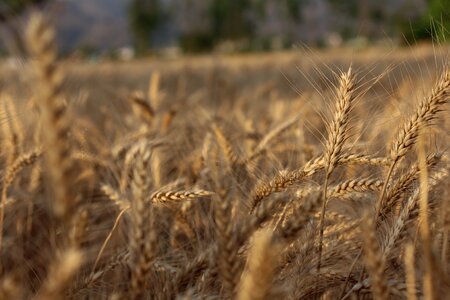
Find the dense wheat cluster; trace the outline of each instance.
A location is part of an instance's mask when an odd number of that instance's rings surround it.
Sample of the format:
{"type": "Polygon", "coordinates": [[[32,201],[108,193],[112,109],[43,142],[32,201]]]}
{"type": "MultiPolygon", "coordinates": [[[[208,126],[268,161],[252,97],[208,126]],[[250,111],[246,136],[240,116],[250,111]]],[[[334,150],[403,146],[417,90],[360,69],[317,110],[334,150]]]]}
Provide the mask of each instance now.
{"type": "Polygon", "coordinates": [[[32,14],[25,33],[29,55],[18,72],[4,70],[0,86],[2,191],[0,217],[0,299],[411,299],[444,299],[450,292],[449,112],[450,86],[448,51],[445,47],[372,56],[342,54],[336,57],[310,56],[295,55],[300,60],[264,58],[205,61],[198,57],[180,67],[160,63],[148,68],[135,65],[75,66],[58,61],[53,28],[42,14],[32,14]]]}

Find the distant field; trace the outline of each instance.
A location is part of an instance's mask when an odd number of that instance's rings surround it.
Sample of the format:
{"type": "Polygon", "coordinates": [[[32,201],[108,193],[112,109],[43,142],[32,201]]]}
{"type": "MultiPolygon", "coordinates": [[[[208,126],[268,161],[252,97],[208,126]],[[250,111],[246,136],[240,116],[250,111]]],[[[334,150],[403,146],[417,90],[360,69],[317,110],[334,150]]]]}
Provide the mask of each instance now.
{"type": "Polygon", "coordinates": [[[421,46],[416,48],[312,51],[304,49],[285,53],[190,57],[97,63],[56,61],[54,40],[43,34],[52,30],[37,16],[28,31],[31,60],[18,67],[3,61],[0,66],[2,197],[0,217],[1,240],[0,299],[384,299],[443,299],[450,289],[449,129],[450,70],[448,63],[448,47],[421,46]]]}

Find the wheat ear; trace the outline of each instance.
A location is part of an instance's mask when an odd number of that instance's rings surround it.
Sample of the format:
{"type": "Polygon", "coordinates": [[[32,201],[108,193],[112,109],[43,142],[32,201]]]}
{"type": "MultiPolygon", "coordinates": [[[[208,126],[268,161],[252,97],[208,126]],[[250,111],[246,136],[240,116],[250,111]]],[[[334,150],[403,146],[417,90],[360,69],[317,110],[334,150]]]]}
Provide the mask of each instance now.
{"type": "Polygon", "coordinates": [[[155,116],[155,113],[153,109],[146,99],[145,99],[143,94],[139,92],[136,92],[129,96],[128,100],[131,104],[132,110],[136,117],[142,121],[146,126],[151,127],[152,125],[153,120],[155,116]]]}
{"type": "Polygon", "coordinates": [[[180,201],[194,199],[202,197],[207,197],[212,195],[213,193],[208,191],[202,190],[198,190],[196,191],[178,191],[158,192],[154,193],[151,197],[153,203],[158,204],[166,204],[180,202],[180,201]]]}
{"type": "Polygon", "coordinates": [[[35,150],[31,152],[18,157],[14,163],[6,169],[5,176],[4,174],[2,189],[1,193],[0,216],[0,250],[2,246],[3,237],[4,213],[6,202],[8,189],[14,180],[19,171],[27,166],[31,165],[41,156],[42,152],[39,150],[35,150]]]}
{"type": "Polygon", "coordinates": [[[360,178],[356,179],[353,179],[345,181],[338,185],[332,188],[328,194],[328,196],[334,197],[345,194],[351,192],[379,191],[383,184],[382,180],[367,178],[360,178]]]}
{"type": "Polygon", "coordinates": [[[56,46],[55,33],[53,28],[43,14],[35,12],[31,17],[27,29],[27,42],[36,75],[38,79],[40,88],[37,97],[40,110],[43,127],[45,130],[44,138],[46,151],[46,155],[54,197],[53,206],[56,216],[63,218],[69,214],[74,201],[73,196],[70,191],[72,164],[70,157],[70,149],[67,136],[69,131],[69,125],[61,95],[63,80],[63,75],[57,63],[57,51],[56,46]]]}
{"type": "Polygon", "coordinates": [[[18,280],[14,276],[7,274],[2,276],[2,278],[0,282],[0,299],[19,299],[23,298],[18,280]]]}
{"type": "Polygon", "coordinates": [[[442,110],[443,105],[448,102],[450,93],[450,69],[448,64],[446,64],[442,73],[436,84],[431,91],[430,95],[423,100],[419,105],[414,115],[407,120],[401,128],[393,142],[390,153],[391,164],[388,171],[377,205],[377,215],[380,213],[384,205],[386,189],[391,175],[397,163],[408,151],[415,144],[419,133],[419,129],[430,125],[437,116],[437,113],[442,110]]]}
{"type": "MultiPolygon", "coordinates": [[[[418,164],[416,164],[411,167],[409,171],[399,177],[395,184],[386,191],[385,202],[384,206],[381,212],[382,215],[386,215],[393,207],[397,201],[403,196],[412,183],[416,181],[420,173],[420,169],[418,164]]],[[[435,166],[440,162],[442,155],[438,153],[432,153],[427,156],[426,161],[428,168],[431,168],[435,166]]]]}
{"type": "MultiPolygon", "coordinates": [[[[320,156],[307,162],[301,169],[287,172],[281,172],[275,176],[268,182],[264,181],[257,184],[252,194],[252,204],[250,213],[253,213],[262,200],[268,197],[274,193],[280,192],[285,190],[291,186],[302,181],[315,174],[319,171],[325,168],[324,158],[320,156]]],[[[366,155],[348,154],[339,156],[338,165],[352,165],[356,164],[381,166],[388,165],[388,160],[384,158],[372,157],[366,155]]]]}
{"type": "Polygon", "coordinates": [[[270,299],[270,293],[273,279],[278,262],[280,249],[279,245],[274,244],[272,237],[272,231],[269,229],[265,229],[255,233],[253,245],[248,256],[248,264],[241,280],[241,285],[237,295],[237,300],[259,300],[270,299]]]}
{"type": "Polygon", "coordinates": [[[239,162],[239,158],[237,154],[235,152],[231,143],[225,135],[223,131],[218,125],[214,124],[212,128],[215,135],[218,143],[231,167],[239,162]]]}
{"type": "Polygon", "coordinates": [[[236,237],[233,231],[232,212],[232,206],[231,199],[225,190],[218,190],[216,193],[217,197],[215,197],[215,221],[217,226],[218,244],[218,262],[219,274],[222,280],[224,292],[227,296],[233,296],[238,282],[239,261],[237,256],[238,252],[236,237]]]}
{"type": "Polygon", "coordinates": [[[151,153],[149,148],[143,145],[139,148],[137,160],[133,174],[132,188],[133,198],[131,203],[132,221],[132,229],[130,245],[132,259],[131,268],[131,291],[133,299],[140,299],[144,296],[146,288],[147,280],[156,252],[157,239],[154,224],[154,215],[151,203],[150,194],[150,178],[148,178],[148,172],[150,164],[150,157],[151,153]]]}
{"type": "Polygon", "coordinates": [[[46,300],[50,299],[54,300],[61,299],[66,299],[66,295],[64,295],[64,290],[69,284],[74,275],[81,265],[82,261],[82,256],[80,252],[76,250],[72,249],[68,249],[62,254],[60,258],[56,259],[54,263],[50,267],[49,272],[46,279],[43,283],[41,288],[37,295],[36,300],[46,300]]]}
{"type": "Polygon", "coordinates": [[[328,139],[326,143],[326,149],[324,154],[325,170],[326,170],[325,179],[323,187],[323,198],[319,230],[318,262],[317,266],[317,270],[320,271],[322,251],[323,231],[324,233],[326,207],[327,201],[327,189],[330,176],[339,161],[344,143],[347,138],[347,129],[349,121],[349,115],[352,109],[355,97],[355,79],[350,67],[347,72],[341,74],[337,94],[338,99],[336,105],[335,114],[332,121],[328,127],[328,139]]]}

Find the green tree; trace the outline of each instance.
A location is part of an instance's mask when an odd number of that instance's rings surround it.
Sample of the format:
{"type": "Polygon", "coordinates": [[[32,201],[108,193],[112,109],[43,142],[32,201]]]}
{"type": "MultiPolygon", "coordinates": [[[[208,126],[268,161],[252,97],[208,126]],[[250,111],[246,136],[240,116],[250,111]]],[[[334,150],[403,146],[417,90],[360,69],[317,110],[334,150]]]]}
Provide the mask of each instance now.
{"type": "Polygon", "coordinates": [[[428,21],[428,32],[430,32],[432,37],[437,39],[440,42],[448,41],[450,37],[450,0],[431,0],[429,4],[429,9],[428,18],[425,18],[425,22],[428,21]]]}
{"type": "Polygon", "coordinates": [[[252,32],[252,24],[247,18],[246,14],[251,4],[251,0],[213,0],[211,8],[211,18],[214,36],[216,40],[226,39],[235,40],[251,36],[252,32]]]}
{"type": "Polygon", "coordinates": [[[427,9],[424,14],[417,20],[404,20],[400,23],[400,27],[408,42],[413,42],[418,40],[433,39],[439,42],[448,42],[450,38],[450,0],[427,0],[427,9]]]}
{"type": "Polygon", "coordinates": [[[285,0],[285,5],[290,17],[295,21],[300,21],[301,15],[300,16],[301,1],[299,0],[285,0]]]}
{"type": "Polygon", "coordinates": [[[138,55],[145,54],[151,46],[151,35],[154,31],[158,24],[162,19],[162,13],[159,1],[157,0],[132,0],[129,6],[129,18],[130,26],[133,36],[133,40],[135,49],[138,55]]]}

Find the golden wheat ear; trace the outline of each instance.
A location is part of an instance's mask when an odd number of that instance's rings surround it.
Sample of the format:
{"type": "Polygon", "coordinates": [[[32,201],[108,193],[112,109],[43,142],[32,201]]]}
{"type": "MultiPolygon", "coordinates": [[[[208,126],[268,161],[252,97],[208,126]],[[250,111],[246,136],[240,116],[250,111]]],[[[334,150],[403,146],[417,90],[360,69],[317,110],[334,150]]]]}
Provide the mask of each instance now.
{"type": "Polygon", "coordinates": [[[151,127],[155,116],[155,113],[149,102],[145,99],[143,93],[139,92],[136,92],[127,98],[130,103],[132,108],[132,110],[136,117],[142,121],[146,126],[151,127]]]}
{"type": "Polygon", "coordinates": [[[342,154],[342,149],[346,140],[348,135],[347,131],[349,120],[349,116],[354,104],[354,101],[356,97],[355,88],[356,81],[351,68],[347,72],[340,75],[339,82],[337,89],[337,101],[334,116],[330,124],[328,124],[328,138],[326,144],[324,155],[325,172],[325,179],[323,187],[323,199],[319,230],[318,262],[317,266],[318,272],[320,270],[322,251],[323,234],[325,223],[325,217],[327,202],[327,190],[330,176],[337,164],[338,164],[342,154]]]}
{"type": "Polygon", "coordinates": [[[42,13],[34,12],[30,18],[26,33],[27,40],[32,66],[38,81],[36,93],[36,98],[41,114],[42,128],[46,130],[43,135],[45,150],[46,152],[45,157],[47,161],[50,180],[54,199],[51,204],[57,217],[67,220],[75,201],[75,197],[70,190],[73,168],[70,156],[70,144],[68,139],[69,127],[69,122],[64,105],[62,94],[62,86],[64,79],[63,73],[57,62],[57,52],[55,32],[49,21],[42,13]]]}
{"type": "Polygon", "coordinates": [[[248,255],[247,267],[243,274],[237,296],[237,300],[258,300],[271,299],[272,297],[271,293],[273,281],[278,263],[281,248],[280,245],[275,244],[272,236],[273,232],[269,229],[264,229],[254,234],[253,243],[252,247],[248,255]]]}
{"type": "Polygon", "coordinates": [[[440,77],[432,89],[430,94],[424,99],[422,101],[417,108],[415,113],[410,117],[406,121],[400,129],[393,142],[390,151],[390,158],[391,162],[377,205],[377,215],[381,212],[385,204],[385,195],[391,174],[398,163],[416,143],[419,132],[420,129],[431,125],[433,120],[437,118],[437,114],[442,110],[444,105],[449,102],[450,96],[450,68],[449,63],[446,63],[440,77]]]}
{"type": "Polygon", "coordinates": [[[218,264],[219,274],[222,281],[223,293],[228,297],[234,297],[239,277],[239,270],[240,264],[238,256],[238,251],[239,249],[237,245],[234,229],[234,224],[232,220],[232,199],[227,191],[218,188],[213,199],[215,207],[215,213],[216,233],[218,238],[217,242],[218,248],[218,264]]]}
{"type": "Polygon", "coordinates": [[[37,295],[36,300],[58,299],[65,299],[64,292],[65,288],[70,285],[72,279],[80,267],[82,263],[82,256],[80,252],[73,249],[69,249],[64,252],[61,255],[58,259],[56,259],[50,267],[47,277],[43,283],[41,288],[37,295]]]}
{"type": "Polygon", "coordinates": [[[3,183],[1,191],[0,222],[0,250],[2,245],[3,239],[3,230],[5,213],[5,209],[8,193],[8,188],[10,187],[17,175],[22,169],[35,163],[37,159],[41,156],[42,152],[39,148],[29,153],[25,154],[18,157],[11,165],[7,166],[7,168],[3,179],[3,183]]]}
{"type": "Polygon", "coordinates": [[[133,299],[141,299],[144,297],[148,282],[148,279],[153,262],[156,256],[157,246],[157,239],[156,232],[154,227],[155,223],[155,215],[151,200],[151,180],[148,175],[147,171],[149,170],[151,158],[151,154],[150,150],[144,143],[139,149],[137,153],[137,160],[133,174],[132,188],[133,196],[131,203],[132,222],[130,242],[131,262],[131,294],[133,299]]]}

